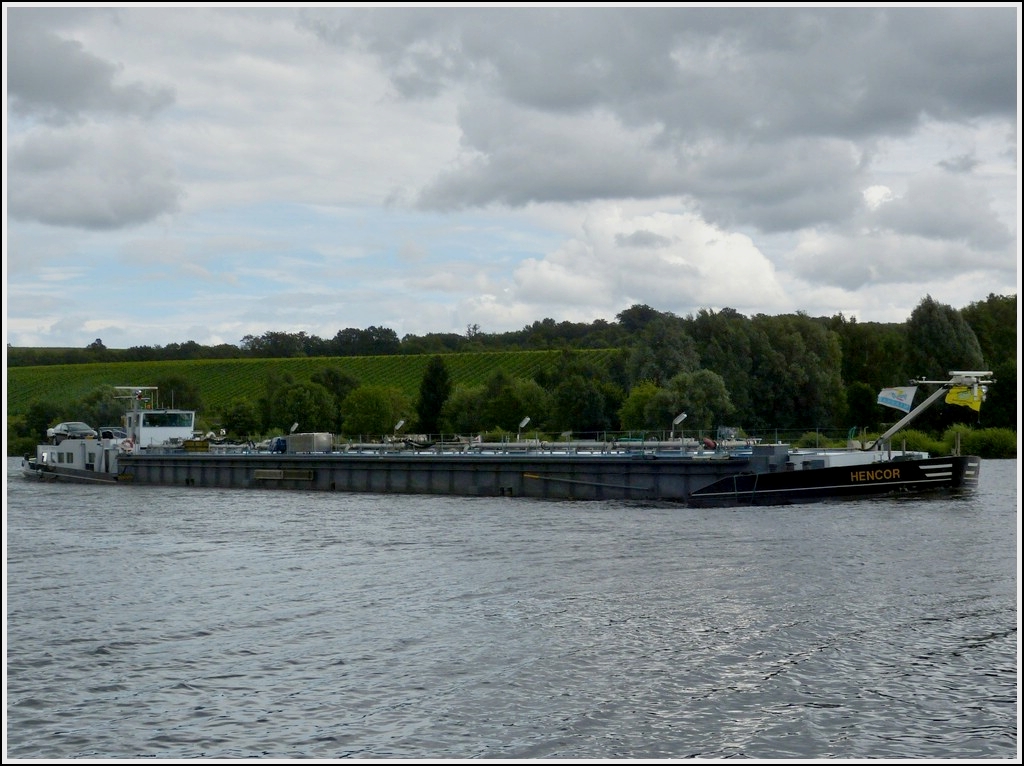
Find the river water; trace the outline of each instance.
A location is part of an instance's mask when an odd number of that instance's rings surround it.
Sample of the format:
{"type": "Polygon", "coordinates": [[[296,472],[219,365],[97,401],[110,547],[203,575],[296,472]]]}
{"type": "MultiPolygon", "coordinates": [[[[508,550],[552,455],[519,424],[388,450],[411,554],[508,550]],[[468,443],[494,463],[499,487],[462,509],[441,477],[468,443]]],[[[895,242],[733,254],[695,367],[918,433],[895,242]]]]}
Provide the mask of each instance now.
{"type": "Polygon", "coordinates": [[[638,759],[1019,759],[1018,579],[1019,483],[1016,460],[985,461],[979,490],[966,497],[856,501],[773,508],[714,510],[639,504],[180,488],[48,486],[20,479],[20,459],[8,458],[6,480],[6,760],[11,759],[638,759]]]}

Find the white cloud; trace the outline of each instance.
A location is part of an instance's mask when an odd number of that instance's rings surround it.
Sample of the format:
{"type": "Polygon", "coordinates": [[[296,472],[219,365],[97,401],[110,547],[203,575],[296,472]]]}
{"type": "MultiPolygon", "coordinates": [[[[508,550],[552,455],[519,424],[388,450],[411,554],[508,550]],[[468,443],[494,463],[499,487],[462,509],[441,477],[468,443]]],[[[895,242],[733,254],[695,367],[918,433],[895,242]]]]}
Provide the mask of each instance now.
{"type": "Polygon", "coordinates": [[[883,185],[873,185],[863,191],[864,200],[870,210],[874,210],[887,202],[891,201],[894,197],[892,190],[883,185]]]}

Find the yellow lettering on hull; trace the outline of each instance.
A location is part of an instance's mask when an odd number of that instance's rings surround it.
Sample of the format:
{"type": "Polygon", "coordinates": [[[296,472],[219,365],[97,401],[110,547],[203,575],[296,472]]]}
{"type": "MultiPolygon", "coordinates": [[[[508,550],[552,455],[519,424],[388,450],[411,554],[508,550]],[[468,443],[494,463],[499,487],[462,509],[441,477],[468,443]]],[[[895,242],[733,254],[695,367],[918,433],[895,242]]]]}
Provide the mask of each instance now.
{"type": "Polygon", "coordinates": [[[885,468],[883,469],[873,469],[854,471],[851,472],[850,480],[854,483],[900,480],[900,468],[885,468]]]}

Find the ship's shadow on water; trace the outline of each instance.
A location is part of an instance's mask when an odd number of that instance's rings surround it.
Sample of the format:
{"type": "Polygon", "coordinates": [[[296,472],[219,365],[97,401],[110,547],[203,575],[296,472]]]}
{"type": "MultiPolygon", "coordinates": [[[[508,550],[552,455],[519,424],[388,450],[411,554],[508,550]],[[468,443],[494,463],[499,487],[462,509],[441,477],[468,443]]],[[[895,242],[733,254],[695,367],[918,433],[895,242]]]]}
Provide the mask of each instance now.
{"type": "Polygon", "coordinates": [[[705,509],[670,503],[544,500],[138,487],[61,487],[25,481],[12,457],[7,471],[7,758],[544,759],[1009,759],[1017,756],[1017,461],[985,461],[979,490],[963,495],[850,500],[787,506],[705,509]]]}

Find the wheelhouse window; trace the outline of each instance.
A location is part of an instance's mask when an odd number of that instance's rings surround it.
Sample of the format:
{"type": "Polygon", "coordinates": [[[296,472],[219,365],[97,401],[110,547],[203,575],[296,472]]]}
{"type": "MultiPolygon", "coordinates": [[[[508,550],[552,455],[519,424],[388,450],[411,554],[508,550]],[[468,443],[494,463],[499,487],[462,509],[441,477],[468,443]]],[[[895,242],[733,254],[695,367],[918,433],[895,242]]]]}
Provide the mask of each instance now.
{"type": "Polygon", "coordinates": [[[184,427],[191,428],[193,424],[193,413],[189,412],[148,412],[143,414],[143,425],[149,427],[184,427]]]}

